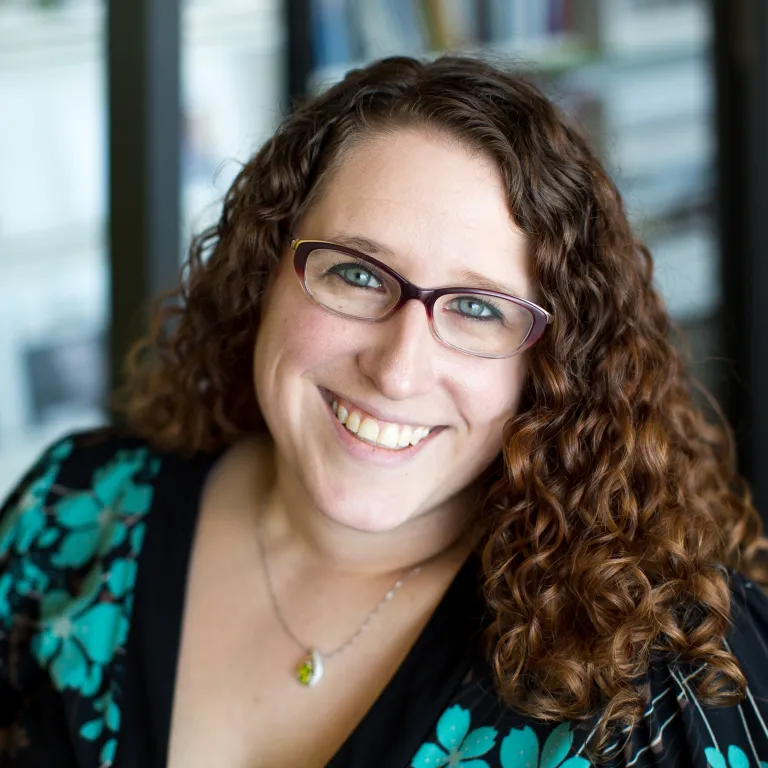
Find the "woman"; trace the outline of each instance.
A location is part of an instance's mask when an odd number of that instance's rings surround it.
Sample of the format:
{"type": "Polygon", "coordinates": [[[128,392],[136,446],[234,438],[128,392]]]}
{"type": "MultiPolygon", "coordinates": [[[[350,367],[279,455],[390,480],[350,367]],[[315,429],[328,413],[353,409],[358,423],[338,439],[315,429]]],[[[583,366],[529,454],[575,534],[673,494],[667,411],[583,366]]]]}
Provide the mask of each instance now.
{"type": "Polygon", "coordinates": [[[177,301],[158,314],[153,331],[130,357],[123,403],[127,429],[71,436],[53,446],[13,493],[2,514],[1,658],[3,747],[12,766],[466,766],[756,766],[768,759],[767,598],[760,522],[730,457],[727,427],[710,426],[691,400],[690,383],[669,340],[669,319],[652,282],[652,258],[630,233],[619,196],[583,140],[536,88],[481,61],[449,56],[427,64],[396,57],[362,69],[295,111],[242,171],[229,191],[219,223],[194,243],[177,301]]]}

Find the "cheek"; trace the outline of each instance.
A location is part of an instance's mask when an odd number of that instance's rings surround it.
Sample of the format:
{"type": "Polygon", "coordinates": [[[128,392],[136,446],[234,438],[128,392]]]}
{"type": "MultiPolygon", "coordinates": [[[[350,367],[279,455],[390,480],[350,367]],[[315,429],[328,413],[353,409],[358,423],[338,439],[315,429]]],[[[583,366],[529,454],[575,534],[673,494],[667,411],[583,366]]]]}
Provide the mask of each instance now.
{"type": "Polygon", "coordinates": [[[306,301],[300,296],[298,301],[283,302],[279,309],[273,304],[263,318],[256,345],[257,368],[262,364],[271,367],[287,367],[300,371],[315,367],[336,357],[354,350],[354,333],[350,331],[350,323],[306,301]]]}
{"type": "Polygon", "coordinates": [[[516,414],[527,375],[527,363],[524,356],[503,361],[488,361],[489,365],[475,366],[459,379],[462,383],[461,388],[455,391],[455,396],[461,401],[470,428],[482,435],[491,436],[495,440],[499,439],[505,423],[516,414]]]}

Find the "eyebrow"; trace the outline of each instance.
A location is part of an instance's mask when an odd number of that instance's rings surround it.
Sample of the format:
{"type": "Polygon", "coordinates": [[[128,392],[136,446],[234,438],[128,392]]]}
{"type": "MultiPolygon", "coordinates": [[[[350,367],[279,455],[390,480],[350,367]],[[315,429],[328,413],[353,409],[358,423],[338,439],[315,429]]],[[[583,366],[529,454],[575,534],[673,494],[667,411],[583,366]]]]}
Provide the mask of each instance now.
{"type": "MultiPolygon", "coordinates": [[[[339,233],[329,237],[329,242],[355,249],[367,254],[378,257],[383,256],[391,258],[396,258],[395,251],[385,245],[358,234],[339,233]]],[[[532,301],[526,292],[516,287],[497,282],[473,270],[464,269],[457,272],[458,279],[468,281],[466,286],[457,285],[454,287],[474,288],[502,293],[532,301]]]]}

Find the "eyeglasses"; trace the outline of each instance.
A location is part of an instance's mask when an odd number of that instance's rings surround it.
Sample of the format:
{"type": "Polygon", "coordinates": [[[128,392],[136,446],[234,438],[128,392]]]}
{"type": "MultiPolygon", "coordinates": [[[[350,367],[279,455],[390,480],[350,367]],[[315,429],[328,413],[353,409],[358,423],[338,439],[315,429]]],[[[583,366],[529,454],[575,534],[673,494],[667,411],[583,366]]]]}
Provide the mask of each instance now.
{"type": "Polygon", "coordinates": [[[445,345],[465,353],[487,358],[505,358],[519,353],[533,345],[552,321],[552,316],[539,306],[522,298],[483,289],[452,287],[432,289],[419,288],[379,261],[350,248],[329,242],[294,239],[291,243],[296,273],[307,295],[325,309],[341,316],[374,322],[383,320],[413,299],[425,305],[432,334],[445,345]]]}

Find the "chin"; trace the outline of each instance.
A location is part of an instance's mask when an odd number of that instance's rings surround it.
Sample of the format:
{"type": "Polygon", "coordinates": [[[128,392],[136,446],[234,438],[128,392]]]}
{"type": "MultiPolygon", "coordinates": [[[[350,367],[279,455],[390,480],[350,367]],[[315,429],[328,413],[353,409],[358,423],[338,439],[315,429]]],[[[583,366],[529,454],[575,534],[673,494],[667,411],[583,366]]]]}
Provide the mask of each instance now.
{"type": "Polygon", "coordinates": [[[346,528],[364,533],[383,533],[397,529],[417,514],[416,510],[410,510],[402,504],[395,502],[385,508],[367,506],[353,501],[345,503],[335,503],[319,505],[320,511],[330,520],[337,524],[346,528]]]}

